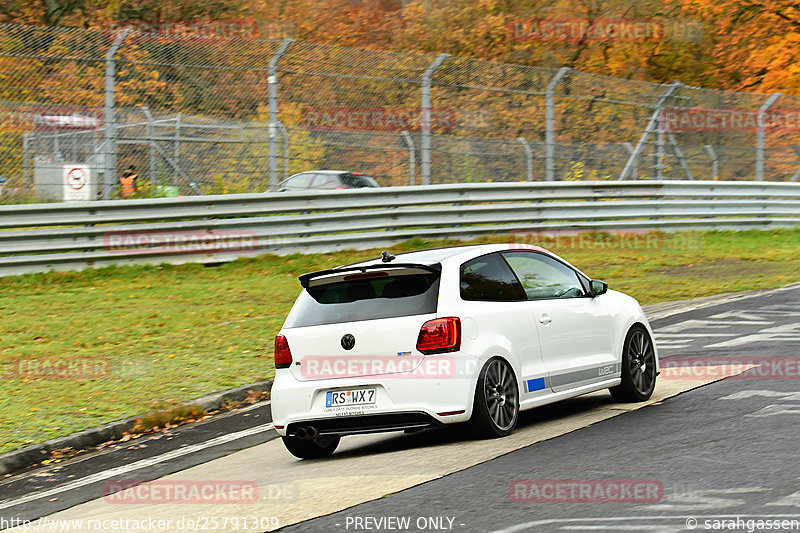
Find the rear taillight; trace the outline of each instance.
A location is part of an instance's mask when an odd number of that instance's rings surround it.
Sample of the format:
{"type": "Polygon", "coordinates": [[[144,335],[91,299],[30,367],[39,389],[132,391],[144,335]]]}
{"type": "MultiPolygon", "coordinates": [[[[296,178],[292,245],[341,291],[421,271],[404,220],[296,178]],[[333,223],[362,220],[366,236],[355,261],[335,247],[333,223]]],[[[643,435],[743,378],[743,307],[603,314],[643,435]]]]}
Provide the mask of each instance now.
{"type": "Polygon", "coordinates": [[[277,335],[275,339],[274,348],[274,363],[276,369],[285,368],[289,368],[292,362],[292,356],[287,339],[282,335],[277,335]]]}
{"type": "Polygon", "coordinates": [[[423,324],[418,337],[417,346],[417,350],[424,354],[430,354],[457,351],[460,347],[461,334],[460,319],[456,317],[443,318],[430,320],[423,324]]]}

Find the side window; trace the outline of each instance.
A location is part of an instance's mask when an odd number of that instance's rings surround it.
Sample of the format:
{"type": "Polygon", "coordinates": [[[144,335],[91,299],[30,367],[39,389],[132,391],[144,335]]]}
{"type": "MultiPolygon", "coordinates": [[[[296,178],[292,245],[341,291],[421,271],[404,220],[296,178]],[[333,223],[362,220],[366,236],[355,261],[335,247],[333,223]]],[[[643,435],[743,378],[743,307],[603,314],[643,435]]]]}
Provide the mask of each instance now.
{"type": "Polygon", "coordinates": [[[291,190],[299,190],[306,189],[310,186],[311,182],[315,176],[315,174],[310,172],[308,173],[302,173],[295,176],[286,181],[284,185],[285,188],[291,190]]]}
{"type": "Polygon", "coordinates": [[[460,279],[460,291],[462,300],[483,301],[520,301],[526,299],[524,290],[504,259],[498,253],[493,253],[470,260],[461,266],[460,279]]]}
{"type": "Polygon", "coordinates": [[[318,174],[314,182],[313,187],[319,189],[333,189],[337,188],[340,184],[339,180],[338,175],[334,174],[318,174]]]}
{"type": "Polygon", "coordinates": [[[528,252],[504,252],[503,256],[521,282],[528,299],[534,300],[539,299],[572,298],[585,296],[586,294],[577,273],[569,267],[558,261],[543,254],[528,252]]]}

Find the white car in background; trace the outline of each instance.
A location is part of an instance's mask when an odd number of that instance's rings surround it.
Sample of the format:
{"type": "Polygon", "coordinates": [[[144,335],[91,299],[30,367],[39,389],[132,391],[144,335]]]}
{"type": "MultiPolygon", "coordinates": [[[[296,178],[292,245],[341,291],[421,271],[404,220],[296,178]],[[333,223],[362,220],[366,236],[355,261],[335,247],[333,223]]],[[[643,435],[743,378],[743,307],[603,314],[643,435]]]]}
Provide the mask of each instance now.
{"type": "Polygon", "coordinates": [[[381,187],[375,179],[360,172],[355,172],[335,170],[320,170],[316,171],[308,171],[295,174],[284,180],[278,184],[278,192],[293,191],[331,190],[346,189],[375,188],[381,187]]]}
{"type": "Polygon", "coordinates": [[[658,372],[658,357],[650,326],[636,299],[609,289],[604,281],[594,280],[551,252],[531,245],[501,244],[451,247],[408,253],[395,257],[385,251],[380,259],[300,276],[303,289],[275,340],[275,376],[271,396],[273,423],[290,453],[303,459],[332,455],[342,436],[387,431],[413,431],[445,424],[468,422],[480,433],[489,437],[510,435],[522,410],[607,388],[618,401],[645,401],[652,395],[658,372]]]}

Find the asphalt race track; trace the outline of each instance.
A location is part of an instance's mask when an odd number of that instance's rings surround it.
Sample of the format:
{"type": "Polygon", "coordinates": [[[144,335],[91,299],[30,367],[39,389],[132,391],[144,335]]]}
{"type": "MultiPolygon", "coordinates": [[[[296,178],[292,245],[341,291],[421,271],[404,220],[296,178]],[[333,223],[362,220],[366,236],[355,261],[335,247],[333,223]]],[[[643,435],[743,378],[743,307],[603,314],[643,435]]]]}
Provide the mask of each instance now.
{"type": "Polygon", "coordinates": [[[69,462],[25,472],[0,481],[0,526],[7,528],[22,520],[45,518],[13,531],[232,531],[458,531],[721,531],[800,530],[800,463],[797,459],[800,363],[800,286],[727,300],[697,308],[652,315],[663,371],[653,399],[645,404],[617,405],[604,391],[523,413],[515,434],[503,439],[477,441],[449,427],[411,435],[393,434],[346,438],[332,459],[300,462],[289,455],[271,429],[268,409],[263,405],[149,441],[127,443],[122,449],[80,456],[69,462]],[[252,497],[233,501],[220,495],[204,502],[165,502],[154,489],[160,486],[203,486],[222,482],[244,484],[252,497]],[[135,487],[108,495],[109,481],[147,482],[144,494],[135,487]]]}

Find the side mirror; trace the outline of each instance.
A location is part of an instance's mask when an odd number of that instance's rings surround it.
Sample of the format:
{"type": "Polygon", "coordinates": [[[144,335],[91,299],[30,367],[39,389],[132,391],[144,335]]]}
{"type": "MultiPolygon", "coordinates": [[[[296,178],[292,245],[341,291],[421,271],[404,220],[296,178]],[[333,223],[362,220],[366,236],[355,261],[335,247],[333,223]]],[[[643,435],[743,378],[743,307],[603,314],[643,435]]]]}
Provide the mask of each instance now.
{"type": "Polygon", "coordinates": [[[608,289],[608,284],[602,280],[592,279],[590,282],[592,297],[595,297],[606,293],[608,289]]]}

